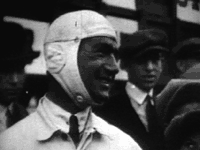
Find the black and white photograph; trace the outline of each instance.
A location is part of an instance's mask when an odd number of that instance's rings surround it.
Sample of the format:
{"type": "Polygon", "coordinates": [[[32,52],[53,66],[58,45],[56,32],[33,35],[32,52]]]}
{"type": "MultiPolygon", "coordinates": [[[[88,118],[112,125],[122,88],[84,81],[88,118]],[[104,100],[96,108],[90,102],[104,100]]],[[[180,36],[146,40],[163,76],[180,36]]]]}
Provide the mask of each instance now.
{"type": "Polygon", "coordinates": [[[200,0],[63,0],[8,0],[2,2],[2,46],[0,56],[0,150],[200,150],[200,0]]]}

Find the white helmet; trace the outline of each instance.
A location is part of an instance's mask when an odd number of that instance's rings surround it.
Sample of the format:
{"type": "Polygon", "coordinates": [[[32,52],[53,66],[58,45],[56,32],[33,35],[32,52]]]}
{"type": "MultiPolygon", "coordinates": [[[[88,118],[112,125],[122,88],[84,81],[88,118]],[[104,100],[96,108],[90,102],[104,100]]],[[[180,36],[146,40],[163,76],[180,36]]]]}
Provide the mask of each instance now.
{"type": "Polygon", "coordinates": [[[78,11],[67,13],[61,16],[54,21],[50,26],[45,38],[44,47],[44,52],[46,63],[47,69],[52,76],[59,82],[62,87],[74,101],[79,107],[84,107],[88,105],[93,105],[94,102],[92,101],[90,96],[88,92],[85,87],[80,75],[77,62],[78,51],[81,40],[85,38],[99,36],[105,36],[115,38],[118,43],[118,41],[116,33],[111,24],[107,21],[105,17],[101,15],[96,12],[89,10],[81,10],[83,11],[78,11]]]}

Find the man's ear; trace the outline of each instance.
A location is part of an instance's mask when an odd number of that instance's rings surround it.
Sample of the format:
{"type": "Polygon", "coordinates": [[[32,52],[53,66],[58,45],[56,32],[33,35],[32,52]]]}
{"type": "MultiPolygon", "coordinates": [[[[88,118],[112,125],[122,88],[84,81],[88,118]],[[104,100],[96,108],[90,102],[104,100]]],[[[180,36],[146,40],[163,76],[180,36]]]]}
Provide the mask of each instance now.
{"type": "Polygon", "coordinates": [[[187,67],[186,66],[186,62],[183,60],[177,60],[176,62],[176,66],[179,71],[183,73],[186,71],[187,67]]]}
{"type": "Polygon", "coordinates": [[[52,73],[59,73],[57,72],[61,71],[65,64],[64,51],[62,45],[57,43],[49,43],[44,46],[44,54],[46,62],[47,69],[52,73]]]}

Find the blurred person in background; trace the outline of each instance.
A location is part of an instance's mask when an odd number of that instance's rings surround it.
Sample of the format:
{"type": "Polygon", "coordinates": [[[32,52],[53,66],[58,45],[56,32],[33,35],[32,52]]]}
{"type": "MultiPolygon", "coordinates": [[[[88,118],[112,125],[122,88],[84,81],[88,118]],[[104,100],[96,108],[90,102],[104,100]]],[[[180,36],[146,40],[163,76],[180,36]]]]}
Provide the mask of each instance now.
{"type": "Polygon", "coordinates": [[[179,109],[175,107],[177,106],[171,106],[169,108],[169,105],[171,105],[171,101],[173,102],[177,92],[180,93],[180,90],[186,86],[192,86],[192,88],[187,88],[184,90],[188,90],[184,93],[183,91],[182,94],[183,100],[179,100],[183,102],[183,104],[187,102],[192,102],[192,97],[196,97],[195,100],[199,100],[198,97],[198,93],[200,89],[198,88],[194,88],[193,85],[194,83],[198,87],[198,84],[200,84],[200,80],[198,79],[171,79],[162,91],[157,95],[156,100],[156,110],[160,121],[163,127],[164,128],[165,128],[164,124],[168,124],[170,122],[168,121],[172,118],[170,117],[166,117],[166,114],[170,115],[168,114],[171,114],[166,112],[171,112],[172,115],[172,111],[167,111],[172,107],[174,111],[179,109]],[[184,100],[186,98],[189,100],[184,100]],[[170,118],[170,119],[169,119],[165,119],[168,118],[170,118]]]}
{"type": "Polygon", "coordinates": [[[10,22],[6,22],[2,21],[2,46],[0,58],[0,132],[5,130],[29,114],[20,102],[26,103],[27,100],[24,91],[26,76],[24,68],[27,64],[31,63],[33,59],[39,56],[39,52],[34,52],[31,47],[33,43],[29,43],[27,37],[27,33],[31,31],[25,29],[20,25],[16,23],[10,22]]]}
{"type": "Polygon", "coordinates": [[[44,52],[48,74],[50,79],[49,88],[46,94],[40,100],[36,111],[10,128],[0,135],[0,149],[3,150],[59,150],[73,150],[77,149],[82,150],[141,150],[138,144],[131,137],[94,114],[92,110],[92,106],[100,106],[107,101],[110,95],[109,92],[114,81],[114,78],[118,71],[116,64],[114,55],[118,49],[119,43],[116,32],[106,18],[97,12],[89,10],[82,10],[67,13],[62,15],[55,19],[48,29],[44,43],[44,52]]]}
{"type": "Polygon", "coordinates": [[[166,129],[165,134],[166,147],[165,150],[200,150],[200,110],[196,110],[198,111],[192,111],[175,116],[172,120],[169,125],[166,129]]]}
{"type": "Polygon", "coordinates": [[[140,30],[122,39],[122,45],[120,49],[119,56],[121,60],[121,68],[127,71],[128,77],[128,81],[117,82],[111,93],[113,95],[110,101],[101,108],[97,108],[96,112],[101,116],[127,133],[133,137],[139,144],[144,150],[158,150],[162,149],[162,134],[159,129],[159,124],[157,120],[157,116],[154,105],[155,105],[154,98],[156,96],[154,92],[154,87],[156,86],[162,72],[164,65],[164,61],[170,50],[167,48],[168,42],[168,37],[165,32],[159,29],[147,29],[145,30],[140,30]]]}
{"type": "Polygon", "coordinates": [[[174,70],[175,78],[195,79],[200,79],[200,38],[194,37],[195,38],[190,38],[178,43],[172,50],[172,58],[173,58],[175,63],[174,68],[175,66],[174,70]]]}
{"type": "Polygon", "coordinates": [[[194,110],[200,110],[200,97],[199,93],[200,87],[200,80],[188,79],[172,79],[164,89],[157,97],[157,101],[160,103],[157,106],[157,110],[161,110],[162,108],[162,112],[158,111],[158,114],[159,112],[162,119],[163,125],[164,130],[168,125],[171,120],[172,120],[173,116],[180,114],[183,112],[188,112],[194,110]]]}
{"type": "Polygon", "coordinates": [[[164,103],[164,105],[158,105],[164,110],[162,114],[163,116],[163,128],[165,135],[165,149],[168,150],[199,150],[200,146],[200,97],[199,93],[200,89],[200,81],[198,80],[182,79],[184,80],[178,79],[173,79],[161,93],[158,100],[161,104],[164,103]]]}

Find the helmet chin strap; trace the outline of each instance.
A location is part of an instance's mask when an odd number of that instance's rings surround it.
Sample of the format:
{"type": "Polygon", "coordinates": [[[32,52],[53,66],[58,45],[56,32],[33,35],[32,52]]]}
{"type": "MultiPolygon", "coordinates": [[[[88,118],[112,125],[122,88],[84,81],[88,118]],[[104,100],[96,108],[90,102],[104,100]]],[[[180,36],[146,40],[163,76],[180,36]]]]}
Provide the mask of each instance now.
{"type": "MultiPolygon", "coordinates": [[[[91,105],[94,105],[92,100],[84,85],[79,72],[77,60],[78,56],[78,50],[80,43],[80,39],[78,43],[76,39],[76,41],[73,41],[56,43],[56,45],[59,44],[60,52],[60,54],[50,53],[57,56],[52,56],[52,61],[54,61],[53,63],[50,63],[50,61],[48,61],[47,66],[49,71],[52,75],[62,87],[68,94],[78,107],[83,108],[85,108],[91,105]],[[59,62],[56,63],[58,66],[52,65],[55,64],[55,60],[59,62]],[[58,58],[58,56],[59,55],[62,58],[58,58]],[[57,57],[57,58],[53,59],[53,57],[57,57]]],[[[49,49],[51,49],[51,44],[48,45],[49,49]]],[[[54,47],[55,47],[55,43],[52,43],[54,47]]]]}

